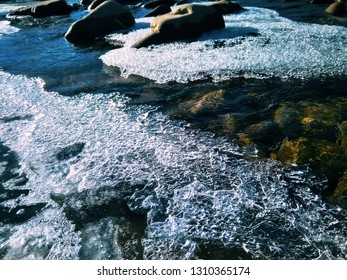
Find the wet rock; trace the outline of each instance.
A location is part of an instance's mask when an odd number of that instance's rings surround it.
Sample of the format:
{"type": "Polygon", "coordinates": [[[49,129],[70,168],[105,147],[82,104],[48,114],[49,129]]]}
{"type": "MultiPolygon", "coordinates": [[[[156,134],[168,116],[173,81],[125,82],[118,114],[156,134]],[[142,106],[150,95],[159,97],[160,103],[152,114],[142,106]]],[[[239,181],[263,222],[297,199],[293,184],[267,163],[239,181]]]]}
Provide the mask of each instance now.
{"type": "Polygon", "coordinates": [[[279,160],[284,163],[289,164],[305,164],[309,163],[311,168],[318,174],[323,176],[327,176],[333,185],[334,181],[341,176],[343,172],[347,169],[347,163],[345,159],[347,158],[347,150],[344,149],[336,143],[330,141],[319,139],[301,137],[294,140],[287,140],[283,141],[282,145],[277,154],[279,160]]]}
{"type": "Polygon", "coordinates": [[[337,125],[338,128],[338,143],[342,148],[347,150],[347,121],[345,121],[337,125]]]}
{"type": "Polygon", "coordinates": [[[73,11],[74,10],[78,9],[78,6],[74,5],[70,5],[64,0],[49,0],[47,1],[41,2],[37,4],[13,12],[8,15],[13,16],[31,16],[37,18],[41,18],[45,17],[62,15],[66,15],[73,11]]]}
{"type": "Polygon", "coordinates": [[[342,2],[336,2],[332,4],[324,11],[327,13],[336,16],[343,16],[346,12],[346,7],[344,3],[342,2]]]}
{"type": "Polygon", "coordinates": [[[85,43],[93,41],[96,37],[100,36],[123,29],[126,29],[134,25],[135,21],[133,16],[130,11],[115,1],[107,1],[101,4],[86,16],[80,20],[73,23],[65,35],[65,38],[69,41],[76,44],[85,43]]]}
{"type": "Polygon", "coordinates": [[[225,91],[223,90],[216,90],[218,91],[213,91],[208,93],[204,95],[196,101],[190,109],[190,112],[194,114],[205,112],[210,110],[214,110],[216,109],[223,103],[225,91]]]}
{"type": "Polygon", "coordinates": [[[263,149],[265,153],[269,153],[269,148],[271,151],[271,148],[274,144],[279,142],[283,139],[283,135],[281,131],[278,129],[278,125],[275,122],[271,121],[261,121],[263,122],[256,123],[251,125],[246,128],[245,132],[252,138],[254,142],[256,142],[259,147],[263,149]]]}
{"type": "Polygon", "coordinates": [[[162,4],[157,7],[152,11],[145,15],[144,17],[151,17],[161,15],[168,13],[172,12],[171,11],[171,10],[170,6],[166,4],[162,4]]]}
{"type": "Polygon", "coordinates": [[[178,111],[181,111],[181,115],[187,115],[205,114],[215,110],[222,106],[224,100],[225,90],[221,89],[220,90],[216,90],[205,93],[200,93],[202,92],[197,93],[187,100],[178,105],[178,111]]]}
{"type": "MultiPolygon", "coordinates": [[[[117,0],[119,1],[113,0],[121,4],[129,4],[137,2],[139,2],[139,0],[117,0]]],[[[88,6],[92,4],[92,3],[96,1],[97,0],[81,0],[80,3],[83,6],[88,6]]],[[[106,0],[102,0],[102,1],[98,1],[100,5],[103,2],[108,1],[106,0]]]]}
{"type": "Polygon", "coordinates": [[[325,139],[331,141],[336,141],[337,137],[337,125],[343,118],[343,112],[347,107],[347,102],[339,99],[329,103],[315,103],[303,102],[293,103],[289,102],[283,105],[278,109],[276,110],[274,118],[280,128],[286,136],[293,139],[301,136],[325,139]]]}
{"type": "Polygon", "coordinates": [[[137,48],[146,47],[153,44],[158,44],[182,40],[195,39],[200,36],[205,32],[224,28],[225,25],[223,17],[216,9],[207,6],[187,4],[178,8],[167,14],[153,18],[151,22],[151,28],[153,33],[134,44],[132,47],[137,48]]]}
{"type": "Polygon", "coordinates": [[[233,133],[235,130],[235,120],[232,114],[227,114],[219,116],[218,116],[216,120],[215,120],[209,125],[209,129],[216,133],[224,133],[222,134],[229,133],[233,133]]]}
{"type": "Polygon", "coordinates": [[[254,143],[252,139],[249,134],[245,133],[238,133],[236,140],[236,143],[241,146],[253,146],[254,144],[254,143]]]}
{"type": "Polygon", "coordinates": [[[143,5],[144,8],[153,9],[159,6],[165,4],[163,5],[167,5],[172,6],[176,4],[176,1],[174,0],[153,0],[148,2],[143,5]]]}
{"type": "Polygon", "coordinates": [[[347,171],[345,171],[343,175],[340,179],[336,188],[331,197],[331,198],[333,202],[341,204],[347,207],[347,171]]]}
{"type": "Polygon", "coordinates": [[[214,8],[218,10],[222,15],[230,14],[238,12],[245,10],[242,6],[236,3],[231,2],[227,0],[223,0],[207,5],[214,8]]]}
{"type": "MultiPolygon", "coordinates": [[[[84,4],[84,6],[88,6],[87,10],[92,10],[96,8],[101,4],[107,1],[111,1],[118,2],[120,4],[129,4],[134,2],[138,2],[135,0],[136,1],[132,0],[117,0],[119,1],[115,0],[93,0],[88,4],[84,4]]],[[[86,3],[88,3],[87,1],[86,3]]]]}
{"type": "Polygon", "coordinates": [[[59,161],[69,159],[76,156],[81,153],[84,148],[85,144],[86,143],[81,142],[78,142],[60,149],[55,153],[55,156],[59,161]]]}
{"type": "Polygon", "coordinates": [[[108,0],[95,0],[91,2],[87,9],[89,10],[93,10],[94,9],[104,2],[108,0]]]}

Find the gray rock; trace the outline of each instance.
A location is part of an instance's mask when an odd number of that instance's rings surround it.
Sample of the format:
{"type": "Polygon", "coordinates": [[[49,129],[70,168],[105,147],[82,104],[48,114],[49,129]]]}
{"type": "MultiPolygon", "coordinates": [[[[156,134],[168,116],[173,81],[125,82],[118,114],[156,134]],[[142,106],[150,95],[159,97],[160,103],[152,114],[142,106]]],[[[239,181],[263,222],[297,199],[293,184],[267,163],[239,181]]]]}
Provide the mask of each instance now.
{"type": "Polygon", "coordinates": [[[24,8],[20,9],[9,14],[11,16],[30,16],[38,18],[61,15],[66,15],[70,13],[71,11],[75,10],[79,7],[78,6],[66,4],[68,3],[64,0],[49,0],[24,8]]]}
{"type": "Polygon", "coordinates": [[[236,3],[231,2],[227,0],[220,0],[222,1],[217,1],[214,3],[208,5],[211,7],[213,7],[219,11],[222,15],[235,13],[246,10],[242,7],[242,6],[236,3]]]}
{"type": "Polygon", "coordinates": [[[174,0],[153,0],[148,2],[143,5],[144,8],[153,9],[159,6],[164,4],[167,5],[172,6],[176,4],[176,1],[174,0]]]}
{"type": "Polygon", "coordinates": [[[123,29],[126,29],[134,25],[135,21],[133,16],[130,11],[115,1],[106,1],[101,4],[95,9],[82,19],[77,21],[72,24],[65,35],[65,38],[69,41],[77,44],[81,43],[85,43],[93,41],[96,37],[100,36],[123,29]]]}
{"type": "Polygon", "coordinates": [[[132,47],[139,48],[148,46],[154,44],[158,44],[175,41],[189,39],[195,39],[200,36],[205,32],[225,28],[225,23],[222,14],[215,8],[202,5],[187,4],[178,8],[167,14],[153,18],[150,25],[153,33],[134,44],[132,47]]]}
{"type": "Polygon", "coordinates": [[[144,17],[150,17],[166,14],[166,13],[170,13],[171,11],[171,9],[169,5],[165,4],[161,5],[157,7],[152,11],[145,15],[144,17]]]}

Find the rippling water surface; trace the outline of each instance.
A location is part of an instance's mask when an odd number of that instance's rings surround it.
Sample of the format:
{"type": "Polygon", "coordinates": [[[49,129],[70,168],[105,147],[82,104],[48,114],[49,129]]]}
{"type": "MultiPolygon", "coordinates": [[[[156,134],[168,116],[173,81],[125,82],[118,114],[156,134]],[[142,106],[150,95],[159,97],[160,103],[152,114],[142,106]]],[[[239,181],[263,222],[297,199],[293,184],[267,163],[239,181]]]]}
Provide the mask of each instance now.
{"type": "Polygon", "coordinates": [[[347,259],[346,212],[343,207],[328,202],[322,195],[329,183],[325,176],[313,171],[306,165],[285,165],[268,157],[265,146],[279,145],[285,136],[277,126],[270,125],[265,135],[256,135],[252,145],[240,145],[239,136],[254,124],[265,123],[273,124],[274,112],[284,104],[314,101],[320,104],[343,103],[346,71],[346,31],[345,27],[312,25],[293,22],[270,10],[251,8],[246,13],[227,17],[227,28],[224,32],[207,34],[196,43],[183,42],[137,50],[131,49],[127,46],[141,34],[148,33],[147,20],[139,18],[134,30],[125,34],[109,36],[106,42],[100,41],[93,46],[75,47],[64,40],[63,36],[69,25],[84,13],[78,11],[70,16],[45,19],[12,19],[12,24],[4,15],[14,7],[0,3],[0,43],[2,51],[0,55],[0,229],[0,258],[5,259],[305,259],[347,259]],[[114,49],[113,43],[124,44],[124,48],[114,49]],[[239,23],[238,30],[231,25],[235,20],[239,23]]]}

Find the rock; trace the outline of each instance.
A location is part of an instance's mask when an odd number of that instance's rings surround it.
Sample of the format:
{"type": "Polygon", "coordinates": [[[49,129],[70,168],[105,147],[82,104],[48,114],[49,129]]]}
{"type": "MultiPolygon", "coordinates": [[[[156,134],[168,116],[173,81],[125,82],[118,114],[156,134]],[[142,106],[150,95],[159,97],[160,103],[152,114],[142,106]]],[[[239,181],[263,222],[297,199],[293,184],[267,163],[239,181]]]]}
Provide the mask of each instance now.
{"type": "MultiPolygon", "coordinates": [[[[119,1],[114,0],[117,2],[121,4],[130,4],[135,2],[139,2],[139,0],[117,0],[119,1]]],[[[80,3],[83,6],[88,6],[92,4],[95,0],[81,0],[80,3]]],[[[100,1],[99,4],[100,4],[105,1],[107,1],[105,0],[104,1],[100,1]]]]}
{"type": "Polygon", "coordinates": [[[347,106],[347,102],[340,99],[336,99],[330,103],[322,102],[313,103],[302,101],[303,102],[293,103],[289,102],[284,104],[278,109],[276,110],[274,118],[276,122],[282,130],[285,135],[293,139],[301,136],[324,139],[331,141],[336,141],[337,135],[337,126],[342,118],[342,113],[347,106]]]}
{"type": "Polygon", "coordinates": [[[338,184],[331,197],[332,201],[336,203],[342,204],[346,206],[347,206],[347,169],[339,180],[338,184]]]}
{"type": "Polygon", "coordinates": [[[65,38],[69,41],[76,44],[89,42],[93,40],[97,37],[119,30],[128,28],[134,25],[135,21],[133,16],[130,11],[115,1],[106,1],[100,5],[86,16],[80,20],[73,23],[65,35],[65,38]]]}
{"type": "Polygon", "coordinates": [[[160,15],[164,15],[164,14],[172,12],[171,11],[171,10],[170,6],[166,4],[162,4],[157,7],[152,11],[145,15],[144,17],[151,17],[160,15]]]}
{"type": "Polygon", "coordinates": [[[76,156],[82,152],[84,148],[85,144],[86,143],[80,142],[78,142],[71,145],[61,148],[55,153],[55,156],[59,161],[69,159],[76,156]]]}
{"type": "MultiPolygon", "coordinates": [[[[91,3],[87,4],[84,4],[84,6],[88,6],[87,10],[92,10],[99,6],[102,3],[108,1],[106,0],[87,0],[91,3]]],[[[110,0],[113,1],[118,2],[120,4],[129,4],[133,2],[137,2],[137,0],[121,0],[115,1],[117,0],[110,0]]],[[[84,2],[87,3],[89,2],[84,2]]]]}
{"type": "Polygon", "coordinates": [[[90,10],[92,10],[99,6],[100,4],[108,0],[95,0],[91,2],[87,9],[90,10]]]}
{"type": "Polygon", "coordinates": [[[218,1],[209,5],[207,5],[216,9],[222,14],[224,15],[239,12],[245,10],[242,6],[236,3],[231,2],[227,0],[220,0],[222,1],[218,1]]]}
{"type": "Polygon", "coordinates": [[[330,4],[335,2],[335,0],[312,0],[311,3],[314,4],[330,4]]]}
{"type": "Polygon", "coordinates": [[[176,1],[174,0],[152,0],[154,1],[150,1],[144,4],[143,7],[149,9],[153,9],[159,6],[165,4],[163,5],[167,5],[172,6],[176,4],[176,1]]]}
{"type": "Polygon", "coordinates": [[[180,103],[176,108],[184,115],[208,114],[218,109],[223,105],[224,101],[225,89],[219,89],[217,90],[209,91],[205,93],[200,92],[193,94],[192,98],[180,103]]]}
{"type": "Polygon", "coordinates": [[[216,109],[223,104],[224,98],[225,90],[216,90],[203,95],[202,97],[197,100],[193,101],[193,103],[190,109],[190,112],[194,114],[207,112],[216,109]]]}
{"type": "Polygon", "coordinates": [[[70,5],[64,0],[49,0],[27,7],[13,12],[8,15],[13,16],[31,16],[36,18],[40,18],[52,16],[62,15],[66,15],[73,11],[74,10],[78,9],[78,6],[74,5],[70,5]]]}
{"type": "Polygon", "coordinates": [[[223,135],[233,133],[235,130],[235,120],[232,114],[225,114],[223,115],[219,115],[215,118],[209,121],[208,125],[208,129],[212,131],[214,133],[218,135],[219,134],[223,135]]]}
{"type": "Polygon", "coordinates": [[[305,164],[309,163],[311,168],[319,174],[327,176],[330,180],[335,180],[341,175],[343,171],[347,169],[347,165],[346,161],[347,153],[342,147],[335,143],[325,140],[304,137],[300,137],[294,140],[287,140],[283,141],[282,145],[277,154],[278,159],[285,164],[305,164]]]}
{"type": "Polygon", "coordinates": [[[327,13],[336,16],[343,16],[346,12],[346,7],[344,3],[342,2],[336,2],[332,4],[324,11],[327,13]]]}
{"type": "Polygon", "coordinates": [[[347,149],[347,121],[343,121],[342,123],[338,124],[338,144],[344,148],[346,151],[347,149]]]}
{"type": "Polygon", "coordinates": [[[224,28],[225,26],[223,16],[214,8],[201,5],[188,4],[178,8],[167,14],[153,18],[150,25],[153,33],[139,41],[132,46],[136,48],[146,47],[153,44],[158,44],[182,40],[195,39],[200,36],[205,32],[224,28]]]}

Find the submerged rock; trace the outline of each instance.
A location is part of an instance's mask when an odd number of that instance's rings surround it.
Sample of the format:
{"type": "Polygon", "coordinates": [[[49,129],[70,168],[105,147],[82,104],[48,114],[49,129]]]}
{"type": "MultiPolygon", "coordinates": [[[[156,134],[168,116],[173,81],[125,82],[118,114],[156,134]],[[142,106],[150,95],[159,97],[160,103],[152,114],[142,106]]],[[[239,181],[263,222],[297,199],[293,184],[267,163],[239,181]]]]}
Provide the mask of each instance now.
{"type": "Polygon", "coordinates": [[[134,25],[135,21],[133,16],[130,11],[115,1],[106,1],[100,5],[86,16],[80,20],[77,21],[72,24],[65,35],[65,38],[69,41],[76,44],[89,42],[100,36],[123,29],[126,29],[134,25]]]}
{"type": "Polygon", "coordinates": [[[74,5],[70,5],[64,0],[49,0],[24,8],[23,8],[17,11],[15,11],[9,14],[11,16],[30,16],[38,18],[61,15],[66,15],[73,11],[74,10],[78,9],[78,6],[74,5]]]}
{"type": "Polygon", "coordinates": [[[223,16],[215,9],[211,7],[200,5],[187,4],[178,8],[167,14],[153,18],[150,25],[153,33],[139,41],[132,46],[136,48],[146,47],[153,44],[158,44],[181,40],[194,39],[200,36],[205,32],[224,28],[225,26],[223,16]]]}
{"type": "Polygon", "coordinates": [[[317,103],[304,102],[304,101],[296,103],[289,102],[284,104],[278,109],[276,110],[274,118],[277,123],[287,137],[296,138],[302,136],[329,140],[330,141],[336,141],[337,137],[337,125],[343,118],[343,112],[347,107],[347,102],[339,99],[335,101],[330,103],[317,102],[317,103]]]}
{"type": "Polygon", "coordinates": [[[206,114],[220,108],[223,104],[224,100],[225,90],[220,88],[219,90],[215,90],[204,93],[199,92],[194,94],[191,99],[185,101],[180,103],[177,107],[180,114],[186,116],[202,114],[206,114]]]}
{"type": "Polygon", "coordinates": [[[340,179],[336,188],[331,197],[331,198],[333,201],[343,205],[346,207],[347,207],[347,171],[345,171],[343,175],[340,179]]]}
{"type": "Polygon", "coordinates": [[[225,90],[218,90],[207,93],[193,103],[191,109],[190,107],[190,112],[194,114],[205,112],[210,110],[214,110],[216,109],[223,103],[224,99],[225,90]]]}
{"type": "Polygon", "coordinates": [[[315,102],[315,103],[304,101],[296,103],[289,102],[281,106],[275,113],[275,120],[281,130],[286,138],[277,152],[273,157],[278,159],[282,162],[288,164],[309,164],[312,169],[319,175],[327,177],[331,188],[335,188],[341,176],[347,169],[347,163],[345,159],[347,158],[347,121],[346,123],[347,102],[343,99],[338,98],[329,102],[315,102]]]}
{"type": "Polygon", "coordinates": [[[310,163],[310,166],[317,170],[321,171],[323,175],[341,176],[341,172],[347,169],[347,164],[345,160],[347,155],[347,152],[342,149],[342,147],[335,143],[325,140],[301,137],[294,140],[285,140],[278,152],[278,158],[283,162],[289,164],[303,164],[310,163]]]}

